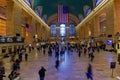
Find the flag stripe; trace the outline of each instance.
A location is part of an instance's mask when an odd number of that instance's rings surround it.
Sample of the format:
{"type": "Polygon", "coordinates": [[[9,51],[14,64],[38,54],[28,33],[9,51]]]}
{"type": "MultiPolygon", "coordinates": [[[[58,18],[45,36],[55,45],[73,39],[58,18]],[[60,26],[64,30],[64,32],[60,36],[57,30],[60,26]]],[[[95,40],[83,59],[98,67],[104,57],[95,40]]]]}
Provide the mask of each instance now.
{"type": "Polygon", "coordinates": [[[30,25],[27,29],[26,27],[26,31],[31,32],[32,32],[32,27],[30,25]]]}
{"type": "Polygon", "coordinates": [[[68,23],[68,10],[67,6],[59,5],[58,6],[58,23],[68,23]]]}

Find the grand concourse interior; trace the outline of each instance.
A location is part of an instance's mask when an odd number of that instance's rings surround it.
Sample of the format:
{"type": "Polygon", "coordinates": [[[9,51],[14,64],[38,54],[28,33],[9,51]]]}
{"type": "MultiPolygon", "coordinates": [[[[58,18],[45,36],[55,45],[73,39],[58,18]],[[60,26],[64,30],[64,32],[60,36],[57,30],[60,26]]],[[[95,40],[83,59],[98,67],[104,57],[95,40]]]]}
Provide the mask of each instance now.
{"type": "Polygon", "coordinates": [[[20,68],[15,72],[19,74],[18,76],[11,80],[116,80],[120,80],[120,25],[119,27],[120,21],[120,0],[0,0],[0,80],[10,80],[8,76],[12,70],[13,66],[16,61],[14,59],[20,58],[20,54],[23,55],[23,60],[20,61],[20,68]],[[93,78],[88,79],[86,74],[88,63],[92,65],[93,74],[93,78]],[[38,72],[42,65],[46,70],[45,79],[39,79],[39,75],[38,72]],[[94,54],[94,60],[89,60],[89,50],[92,46],[94,54]],[[58,70],[54,67],[57,58],[60,64],[58,70]],[[24,61],[24,54],[28,53],[28,61],[25,59],[24,61]],[[56,58],[56,53],[58,47],[58,57],[56,58]],[[62,49],[65,55],[61,56],[61,53],[62,49]],[[86,56],[83,49],[87,49],[86,56]],[[49,50],[53,51],[50,56],[49,50]],[[2,70],[4,66],[4,73],[3,75],[2,70]],[[1,77],[2,74],[2,79],[1,77]]]}

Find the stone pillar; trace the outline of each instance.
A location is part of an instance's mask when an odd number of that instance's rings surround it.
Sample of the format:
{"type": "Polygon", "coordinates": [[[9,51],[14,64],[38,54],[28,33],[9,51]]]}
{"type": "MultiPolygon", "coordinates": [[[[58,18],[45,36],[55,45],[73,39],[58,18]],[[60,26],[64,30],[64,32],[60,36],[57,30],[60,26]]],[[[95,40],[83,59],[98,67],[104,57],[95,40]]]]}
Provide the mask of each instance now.
{"type": "Polygon", "coordinates": [[[92,31],[91,33],[92,29],[90,25],[92,24],[88,23],[86,25],[86,37],[89,38],[93,35],[91,35],[92,31]]]}
{"type": "Polygon", "coordinates": [[[21,34],[21,13],[22,9],[16,4],[11,1],[12,0],[7,0],[7,12],[6,10],[7,16],[7,25],[6,32],[8,33],[5,33],[9,36],[14,36],[17,34],[15,33],[21,34]]]}
{"type": "Polygon", "coordinates": [[[100,34],[100,27],[99,18],[100,17],[96,16],[94,18],[94,27],[93,25],[94,35],[93,33],[94,37],[98,37],[100,34]]]}
{"type": "MultiPolygon", "coordinates": [[[[49,41],[50,37],[50,29],[48,29],[47,38],[49,41]]],[[[57,33],[55,34],[57,35],[57,33]]],[[[57,37],[58,36],[56,36],[56,37],[57,37]]]]}
{"type": "MultiPolygon", "coordinates": [[[[114,0],[114,35],[115,33],[115,36],[118,31],[120,34],[120,0],[114,0]]],[[[116,42],[118,40],[118,36],[117,35],[116,42]]]]}
{"type": "Polygon", "coordinates": [[[95,34],[95,30],[96,30],[94,27],[94,19],[92,19],[89,23],[90,33],[91,31],[91,37],[92,37],[96,36],[93,34],[95,34]]]}
{"type": "Polygon", "coordinates": [[[27,21],[26,22],[29,26],[27,31],[26,29],[26,36],[25,43],[27,44],[32,43],[33,38],[32,34],[32,30],[29,29],[32,29],[32,17],[30,15],[28,18],[27,16],[27,21]]]}
{"type": "Polygon", "coordinates": [[[16,4],[14,4],[14,29],[15,33],[13,34],[19,33],[17,34],[21,34],[21,26],[22,16],[21,12],[22,14],[22,9],[16,4]]]}
{"type": "Polygon", "coordinates": [[[41,28],[41,24],[39,23],[37,23],[37,33],[39,40],[41,38],[41,34],[43,34],[41,28]]]}
{"type": "Polygon", "coordinates": [[[76,34],[77,38],[80,38],[80,28],[79,26],[76,30],[76,34]]]}
{"type": "Polygon", "coordinates": [[[43,31],[42,34],[43,39],[45,40],[46,34],[46,30],[44,26],[42,26],[43,31]]]}
{"type": "Polygon", "coordinates": [[[45,26],[45,40],[47,39],[47,35],[48,31],[47,33],[47,28],[45,26]]]}
{"type": "Polygon", "coordinates": [[[105,43],[106,43],[106,48],[108,50],[112,49],[112,44],[110,45],[109,46],[106,42],[108,41],[106,40],[111,39],[114,43],[114,11],[113,2],[110,2],[106,8],[106,39],[105,43]]]}
{"type": "Polygon", "coordinates": [[[14,2],[13,4],[12,0],[7,0],[7,4],[6,15],[7,19],[6,24],[7,22],[6,29],[6,35],[9,36],[13,36],[14,34],[14,20],[13,15],[14,17],[13,13],[14,15],[14,2]]]}
{"type": "MultiPolygon", "coordinates": [[[[113,39],[114,36],[114,9],[113,11],[114,7],[113,9],[113,3],[109,3],[109,4],[106,8],[106,18],[107,22],[106,27],[106,40],[109,39],[113,39]],[[112,37],[108,37],[108,35],[112,35],[112,37]]],[[[113,41],[114,41],[115,40],[113,40],[113,41]]]]}
{"type": "Polygon", "coordinates": [[[31,22],[32,32],[32,41],[34,41],[34,37],[36,33],[36,27],[35,23],[36,23],[34,18],[32,18],[32,24],[31,22]]]}
{"type": "Polygon", "coordinates": [[[85,39],[85,28],[86,27],[82,26],[80,28],[80,37],[81,39],[85,39]]]}

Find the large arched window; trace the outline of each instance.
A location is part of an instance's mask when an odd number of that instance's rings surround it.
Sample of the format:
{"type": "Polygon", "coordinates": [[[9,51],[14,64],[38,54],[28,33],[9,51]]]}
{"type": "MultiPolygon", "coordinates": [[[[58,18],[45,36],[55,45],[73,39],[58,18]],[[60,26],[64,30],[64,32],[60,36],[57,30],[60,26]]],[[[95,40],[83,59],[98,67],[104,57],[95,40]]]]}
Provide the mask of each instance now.
{"type": "Polygon", "coordinates": [[[83,20],[84,20],[84,18],[82,14],[80,14],[79,13],[78,18],[80,22],[83,20]]]}
{"type": "Polygon", "coordinates": [[[69,36],[75,36],[75,26],[72,22],[69,26],[69,36]]]}
{"type": "Polygon", "coordinates": [[[86,16],[90,14],[92,10],[90,9],[92,8],[88,8],[86,11],[86,16]]]}
{"type": "Polygon", "coordinates": [[[56,24],[51,24],[50,28],[50,32],[51,36],[56,36],[56,24]]]}
{"type": "Polygon", "coordinates": [[[42,6],[38,6],[37,8],[36,6],[35,12],[40,18],[42,15],[42,6]]]}
{"type": "Polygon", "coordinates": [[[31,4],[30,0],[24,0],[28,6],[32,7],[31,4]]]}
{"type": "Polygon", "coordinates": [[[64,24],[60,24],[60,36],[66,36],[66,25],[64,24]]]}
{"type": "Polygon", "coordinates": [[[84,13],[85,17],[86,16],[90,14],[91,10],[90,6],[86,5],[83,7],[84,13]]]}
{"type": "Polygon", "coordinates": [[[95,0],[95,6],[99,5],[103,0],[95,0]]]}
{"type": "Polygon", "coordinates": [[[39,12],[38,8],[37,9],[36,7],[35,12],[40,18],[40,10],[39,12]]]}

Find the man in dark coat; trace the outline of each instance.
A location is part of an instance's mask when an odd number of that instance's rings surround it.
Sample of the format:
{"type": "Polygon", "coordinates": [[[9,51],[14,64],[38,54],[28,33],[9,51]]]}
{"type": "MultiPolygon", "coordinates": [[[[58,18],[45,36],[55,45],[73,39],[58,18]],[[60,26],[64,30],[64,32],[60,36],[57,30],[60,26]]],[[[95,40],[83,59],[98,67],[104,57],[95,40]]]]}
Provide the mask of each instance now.
{"type": "Polygon", "coordinates": [[[38,73],[40,78],[40,80],[44,80],[45,74],[46,69],[42,66],[38,73]]]}

